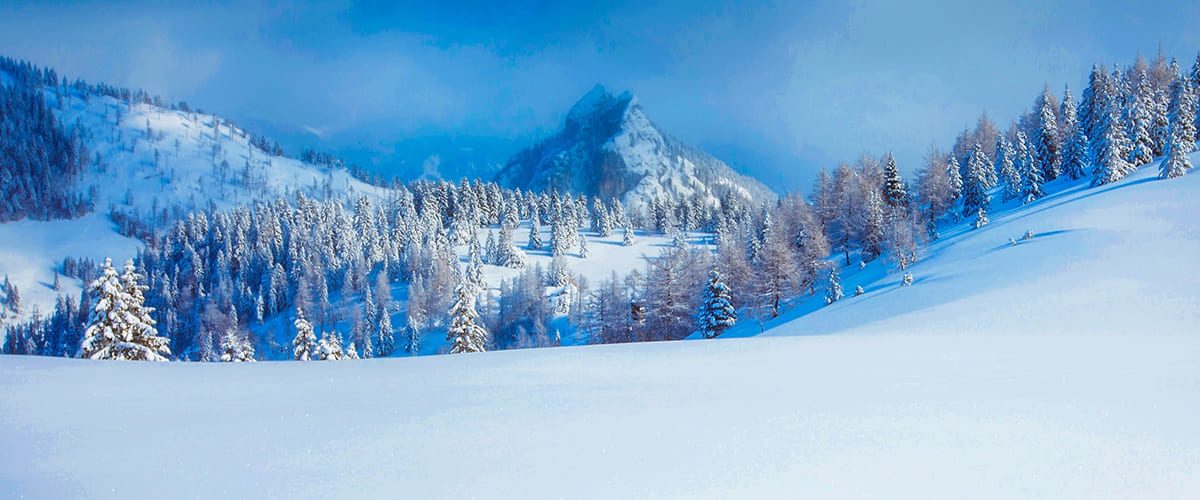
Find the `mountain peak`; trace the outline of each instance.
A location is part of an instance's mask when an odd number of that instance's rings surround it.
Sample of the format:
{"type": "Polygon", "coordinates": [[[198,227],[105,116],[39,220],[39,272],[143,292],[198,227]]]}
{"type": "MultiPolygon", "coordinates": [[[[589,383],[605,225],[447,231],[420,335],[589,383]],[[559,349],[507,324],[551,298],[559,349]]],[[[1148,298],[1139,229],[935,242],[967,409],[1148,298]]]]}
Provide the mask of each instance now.
{"type": "Polygon", "coordinates": [[[745,200],[764,201],[775,197],[771,190],[753,179],[738,174],[719,160],[698,149],[680,143],[660,130],[645,114],[635,97],[628,91],[615,95],[602,85],[596,85],[571,107],[559,132],[514,156],[495,179],[502,184],[529,190],[578,193],[605,198],[617,197],[629,207],[645,206],[652,200],[664,197],[677,200],[698,197],[704,202],[715,205],[725,195],[731,194],[745,200]]]}
{"type": "Polygon", "coordinates": [[[621,116],[625,110],[636,103],[634,96],[627,90],[616,96],[602,85],[597,84],[574,104],[567,114],[565,126],[569,128],[578,127],[586,123],[621,116]]]}

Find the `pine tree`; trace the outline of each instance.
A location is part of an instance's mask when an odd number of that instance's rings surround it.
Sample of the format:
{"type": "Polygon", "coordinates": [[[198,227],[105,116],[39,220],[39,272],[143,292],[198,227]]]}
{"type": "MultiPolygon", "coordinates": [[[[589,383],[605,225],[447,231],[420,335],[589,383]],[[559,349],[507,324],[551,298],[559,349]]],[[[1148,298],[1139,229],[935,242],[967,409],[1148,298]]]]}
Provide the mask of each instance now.
{"type": "Polygon", "coordinates": [[[1195,96],[1187,79],[1177,78],[1173,86],[1170,108],[1171,137],[1165,156],[1160,165],[1160,178],[1165,179],[1179,177],[1185,174],[1187,170],[1192,168],[1188,154],[1195,150],[1195,139],[1196,135],[1195,124],[1196,107],[1195,96]]]}
{"type": "Polygon", "coordinates": [[[990,203],[990,197],[987,192],[986,183],[986,168],[989,168],[987,159],[980,144],[976,143],[968,161],[967,170],[967,176],[963,181],[963,191],[962,200],[964,216],[975,214],[990,203]]]}
{"type": "Polygon", "coordinates": [[[1127,142],[1124,131],[1119,122],[1118,111],[1115,107],[1108,107],[1104,112],[1099,130],[1100,138],[1093,143],[1095,167],[1093,171],[1092,186],[1098,186],[1118,181],[1123,178],[1132,170],[1132,166],[1125,160],[1126,156],[1123,152],[1122,144],[1127,142]]]}
{"type": "Polygon", "coordinates": [[[538,210],[535,208],[532,212],[530,224],[530,229],[527,248],[530,250],[540,250],[543,246],[540,233],[540,224],[538,210]]]}
{"type": "Polygon", "coordinates": [[[1064,140],[1062,159],[1062,175],[1074,180],[1080,179],[1086,176],[1088,143],[1085,127],[1079,121],[1077,110],[1068,88],[1065,93],[1060,117],[1063,121],[1063,126],[1061,130],[1064,140]]]}
{"type": "Polygon", "coordinates": [[[1134,89],[1128,97],[1126,126],[1132,149],[1127,160],[1134,167],[1146,164],[1152,160],[1154,147],[1151,131],[1153,126],[1150,100],[1152,96],[1149,86],[1149,79],[1143,69],[1137,76],[1134,89]]]}
{"type": "Polygon", "coordinates": [[[977,213],[974,222],[974,227],[978,229],[986,225],[990,222],[987,215],[987,211],[986,207],[980,207],[977,213]]]}
{"type": "Polygon", "coordinates": [[[590,256],[588,249],[586,236],[581,235],[578,237],[579,243],[579,257],[582,259],[586,259],[590,256]]]}
{"type": "Polygon", "coordinates": [[[731,302],[731,292],[729,288],[722,280],[720,273],[715,269],[710,272],[710,278],[703,297],[703,304],[699,319],[699,328],[704,337],[709,339],[717,337],[727,329],[735,325],[738,318],[737,313],[731,302]]]}
{"type": "Polygon", "coordinates": [[[844,294],[842,286],[840,284],[840,274],[836,266],[829,270],[825,300],[827,305],[831,304],[843,298],[844,294]]]}
{"type": "Polygon", "coordinates": [[[251,362],[255,361],[255,350],[247,337],[235,327],[231,327],[224,331],[220,339],[220,348],[221,352],[220,361],[225,362],[251,362]]]}
{"type": "Polygon", "coordinates": [[[480,324],[478,312],[475,307],[475,290],[473,286],[463,280],[454,291],[454,301],[449,311],[451,323],[447,333],[447,341],[451,343],[450,354],[478,352],[483,352],[487,341],[488,333],[480,324]]]}
{"type": "Polygon", "coordinates": [[[1033,151],[1027,147],[1023,132],[1017,131],[1017,148],[1016,153],[1020,161],[1017,167],[1021,177],[1022,183],[1020,194],[1022,204],[1028,204],[1046,195],[1042,189],[1043,177],[1043,169],[1038,167],[1038,161],[1033,155],[1033,151]]]}
{"type": "Polygon", "coordinates": [[[391,355],[395,349],[395,340],[390,316],[385,310],[378,318],[378,326],[376,334],[376,353],[381,357],[386,357],[391,355]]]}
{"type": "Polygon", "coordinates": [[[498,246],[498,258],[497,265],[514,269],[521,269],[525,267],[526,263],[526,256],[524,252],[517,247],[513,241],[512,229],[506,228],[501,228],[501,234],[498,246]]]}
{"type": "Polygon", "coordinates": [[[297,307],[296,316],[294,323],[297,333],[292,342],[293,348],[293,359],[301,361],[308,361],[313,359],[317,354],[317,340],[311,324],[305,319],[302,308],[297,307]]]}
{"type": "Polygon", "coordinates": [[[407,353],[412,356],[416,356],[419,352],[420,348],[420,330],[417,324],[410,318],[405,326],[403,331],[405,343],[404,350],[407,353]]]}
{"type": "Polygon", "coordinates": [[[889,207],[900,207],[906,205],[908,193],[905,185],[900,176],[894,157],[890,151],[885,155],[884,162],[884,200],[889,207]]]}
{"type": "Polygon", "coordinates": [[[317,359],[327,361],[337,361],[345,358],[345,352],[340,334],[335,331],[333,332],[325,332],[318,343],[317,350],[317,359]]]}
{"type": "Polygon", "coordinates": [[[168,346],[168,339],[158,336],[154,321],[148,314],[154,310],[143,305],[145,287],[139,284],[141,276],[135,272],[131,260],[126,264],[124,274],[118,277],[110,259],[106,259],[99,277],[91,285],[89,291],[93,306],[79,354],[80,358],[158,361],[166,361],[171,352],[168,346]]]}
{"type": "Polygon", "coordinates": [[[632,225],[633,224],[627,223],[624,226],[624,232],[622,241],[622,245],[627,247],[635,245],[635,240],[632,225]]]}
{"type": "Polygon", "coordinates": [[[999,176],[1004,185],[1003,196],[1004,201],[1015,199],[1019,197],[1024,186],[1024,181],[1014,162],[1016,154],[1011,145],[1002,135],[998,140],[995,153],[996,161],[999,166],[999,176]]]}
{"type": "Polygon", "coordinates": [[[1032,155],[1040,177],[1051,181],[1059,176],[1061,167],[1060,148],[1060,137],[1058,129],[1057,120],[1052,102],[1053,98],[1047,85],[1035,104],[1035,113],[1037,113],[1038,125],[1033,134],[1032,155]]]}
{"type": "Polygon", "coordinates": [[[949,180],[949,184],[952,200],[956,200],[961,197],[964,186],[964,181],[960,172],[960,166],[955,157],[952,155],[948,157],[946,169],[949,180]]]}

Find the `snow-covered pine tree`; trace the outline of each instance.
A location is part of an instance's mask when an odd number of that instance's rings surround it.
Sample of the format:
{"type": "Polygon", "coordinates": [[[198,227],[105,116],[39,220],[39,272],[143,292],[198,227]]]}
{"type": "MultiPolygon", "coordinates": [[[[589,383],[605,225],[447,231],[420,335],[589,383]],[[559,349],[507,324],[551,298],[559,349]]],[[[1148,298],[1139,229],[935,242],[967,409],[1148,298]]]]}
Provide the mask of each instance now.
{"type": "Polygon", "coordinates": [[[738,318],[737,313],[731,302],[731,289],[724,283],[720,274],[717,269],[710,270],[709,281],[704,292],[702,308],[699,317],[699,328],[704,337],[709,339],[717,337],[727,329],[735,325],[738,318]]]}
{"type": "Polygon", "coordinates": [[[835,266],[829,270],[825,300],[827,305],[831,304],[843,298],[844,294],[842,286],[840,284],[840,274],[838,268],[835,266]]]}
{"type": "Polygon", "coordinates": [[[345,358],[345,352],[343,348],[342,337],[335,331],[323,333],[322,337],[318,343],[317,350],[317,359],[325,361],[337,361],[345,358]]]}
{"type": "Polygon", "coordinates": [[[540,233],[540,218],[536,206],[532,211],[530,222],[530,228],[527,247],[530,250],[540,250],[543,246],[543,245],[540,233]]]}
{"type": "Polygon", "coordinates": [[[908,193],[897,167],[893,154],[889,151],[884,158],[884,202],[890,207],[901,207],[907,204],[908,193]]]}
{"type": "Polygon", "coordinates": [[[1166,154],[1160,165],[1160,178],[1165,179],[1179,177],[1185,174],[1188,169],[1192,168],[1188,154],[1195,150],[1195,139],[1196,135],[1195,124],[1196,106],[1195,97],[1188,79],[1180,77],[1173,83],[1169,117],[1171,132],[1166,154]]]}
{"type": "Polygon", "coordinates": [[[1131,142],[1132,149],[1127,160],[1131,165],[1135,167],[1149,163],[1153,157],[1153,149],[1151,105],[1152,94],[1148,77],[1144,69],[1137,74],[1130,93],[1127,97],[1126,120],[1127,134],[1131,142]]]}
{"type": "Polygon", "coordinates": [[[976,143],[968,161],[966,172],[967,176],[963,179],[962,212],[965,217],[978,213],[979,209],[987,206],[990,202],[990,196],[987,192],[986,181],[986,170],[989,166],[989,162],[980,144],[976,143]]]}
{"type": "Polygon", "coordinates": [[[1126,160],[1122,145],[1128,142],[1124,130],[1119,120],[1119,111],[1116,106],[1105,106],[1098,132],[1102,135],[1093,143],[1094,153],[1094,167],[1091,186],[1098,186],[1118,181],[1131,172],[1133,168],[1126,160]]]}
{"type": "Polygon", "coordinates": [[[375,337],[375,354],[381,357],[386,357],[392,354],[395,349],[395,340],[391,320],[391,316],[386,309],[378,316],[378,325],[375,337]]]}
{"type": "Polygon", "coordinates": [[[497,243],[495,237],[495,233],[492,231],[488,231],[488,237],[484,249],[484,253],[482,259],[483,263],[493,265],[497,265],[499,251],[498,253],[497,243]]]}
{"type": "Polygon", "coordinates": [[[627,247],[635,245],[635,239],[632,227],[632,224],[627,222],[624,226],[624,232],[622,241],[622,245],[627,247]]]}
{"type": "Polygon", "coordinates": [[[225,362],[251,362],[255,361],[255,351],[248,337],[236,327],[232,327],[225,330],[220,339],[220,350],[221,352],[220,361],[225,362]]]}
{"type": "Polygon", "coordinates": [[[1086,176],[1086,170],[1088,162],[1088,140],[1085,128],[1079,121],[1077,110],[1068,87],[1065,92],[1060,117],[1064,122],[1061,131],[1064,141],[1062,159],[1062,175],[1074,180],[1080,179],[1086,176]]]}
{"type": "Polygon", "coordinates": [[[587,244],[587,238],[583,235],[578,235],[579,245],[579,257],[582,259],[587,259],[590,255],[587,244]]]}
{"type": "Polygon", "coordinates": [[[1019,197],[1024,185],[1024,181],[1014,162],[1016,154],[1011,144],[1001,135],[997,141],[995,157],[996,161],[999,166],[999,175],[1000,179],[1003,184],[1003,193],[1002,197],[1004,201],[1015,199],[1019,197]]]}
{"type": "Polygon", "coordinates": [[[142,293],[146,288],[138,283],[141,276],[135,272],[131,260],[126,265],[124,274],[118,277],[110,259],[106,259],[101,271],[101,276],[91,283],[89,291],[93,306],[79,354],[80,358],[158,361],[166,361],[171,352],[168,346],[168,339],[158,336],[154,326],[156,322],[148,315],[153,309],[144,306],[142,293]]]}
{"type": "Polygon", "coordinates": [[[451,344],[449,353],[453,354],[477,352],[484,352],[488,335],[487,331],[481,326],[478,313],[475,308],[475,287],[464,280],[454,289],[454,300],[449,312],[451,323],[447,333],[447,341],[451,344]]]}
{"type": "Polygon", "coordinates": [[[960,172],[960,166],[956,158],[952,154],[948,158],[946,168],[952,200],[956,200],[961,197],[964,186],[964,181],[960,172]]]}
{"type": "Polygon", "coordinates": [[[525,267],[526,263],[526,255],[521,249],[517,248],[513,240],[513,230],[508,228],[502,228],[497,250],[498,254],[498,258],[497,265],[515,269],[521,269],[525,267]]]}
{"type": "Polygon", "coordinates": [[[313,359],[317,354],[317,340],[311,324],[306,320],[302,309],[297,306],[296,317],[294,322],[294,326],[297,332],[292,342],[293,348],[293,359],[301,361],[308,361],[313,359]]]}
{"type": "Polygon", "coordinates": [[[980,207],[977,213],[974,222],[974,226],[976,230],[986,225],[990,222],[987,215],[987,211],[986,207],[980,207]]]}
{"type": "Polygon", "coordinates": [[[1028,147],[1023,132],[1018,131],[1016,153],[1019,160],[1017,164],[1022,182],[1020,193],[1021,203],[1026,204],[1031,203],[1045,195],[1042,185],[1043,181],[1043,169],[1038,166],[1038,160],[1034,155],[1034,150],[1028,147]]]}
{"type": "Polygon", "coordinates": [[[1034,111],[1037,115],[1037,126],[1033,133],[1032,154],[1041,178],[1052,180],[1058,177],[1061,168],[1060,147],[1060,135],[1058,129],[1058,123],[1053,104],[1053,97],[1047,85],[1042,94],[1037,100],[1034,111]]]}

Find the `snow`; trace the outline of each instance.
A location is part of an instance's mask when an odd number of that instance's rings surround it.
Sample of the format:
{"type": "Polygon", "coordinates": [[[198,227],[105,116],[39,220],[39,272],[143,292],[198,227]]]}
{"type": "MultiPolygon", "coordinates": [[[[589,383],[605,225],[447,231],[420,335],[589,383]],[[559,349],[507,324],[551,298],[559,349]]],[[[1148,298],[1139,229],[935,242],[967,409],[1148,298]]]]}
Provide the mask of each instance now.
{"type": "MultiPolygon", "coordinates": [[[[48,105],[65,125],[81,124],[92,137],[85,141],[90,158],[77,189],[85,194],[94,189],[95,212],[75,221],[22,221],[0,224],[0,277],[6,272],[20,291],[24,310],[19,319],[27,320],[35,303],[44,314],[52,311],[57,295],[49,286],[64,257],[88,257],[98,262],[110,256],[117,265],[134,256],[141,243],[117,234],[115,226],[106,220],[110,209],[147,215],[153,211],[180,207],[186,211],[205,210],[211,203],[221,209],[257,202],[265,202],[300,191],[322,199],[320,185],[328,183],[333,194],[350,198],[363,194],[376,197],[383,191],[351,177],[345,170],[329,170],[289,158],[272,156],[251,146],[243,131],[223,123],[214,135],[213,116],[200,113],[191,114],[143,104],[130,105],[107,96],[84,95],[74,90],[61,107],[53,90],[45,91],[48,105]],[[224,182],[214,173],[213,146],[218,145],[217,163],[229,162],[228,178],[224,182]],[[254,186],[243,185],[241,173],[249,160],[259,180],[254,186]],[[147,121],[152,129],[152,141],[145,134],[147,121]],[[159,151],[159,166],[155,167],[155,151],[159,151]],[[99,166],[94,161],[97,154],[102,158],[99,166]],[[114,123],[119,109],[120,125],[114,123]]],[[[81,283],[63,277],[63,292],[78,296],[81,283]]]]}
{"type": "Polygon", "coordinates": [[[133,257],[144,246],[140,241],[117,234],[115,225],[105,217],[95,213],[73,220],[41,221],[24,220],[0,225],[0,280],[5,274],[18,288],[22,302],[22,314],[16,318],[9,318],[5,321],[28,321],[34,305],[39,307],[44,317],[53,311],[58,294],[69,295],[78,298],[84,284],[77,279],[60,276],[61,291],[57,292],[52,289],[55,270],[60,270],[64,257],[87,258],[101,264],[105,257],[111,257],[118,266],[133,257]]]}
{"type": "MultiPolygon", "coordinates": [[[[992,223],[982,229],[950,228],[912,270],[917,281],[906,289],[877,263],[844,270],[843,287],[863,286],[867,293],[825,306],[819,296],[799,305],[756,338],[539,349],[450,356],[336,362],[227,364],[103,362],[0,356],[0,490],[27,497],[161,497],[165,492],[185,496],[488,498],[522,497],[621,498],[1015,498],[1189,498],[1200,490],[1200,343],[1200,196],[1200,174],[1158,182],[1153,164],[1125,180],[1096,189],[1050,182],[1048,197],[1025,207],[995,205],[992,223]],[[134,477],[96,463],[146,463],[134,477]]],[[[756,334],[760,325],[746,317],[731,334],[756,334]]]]}

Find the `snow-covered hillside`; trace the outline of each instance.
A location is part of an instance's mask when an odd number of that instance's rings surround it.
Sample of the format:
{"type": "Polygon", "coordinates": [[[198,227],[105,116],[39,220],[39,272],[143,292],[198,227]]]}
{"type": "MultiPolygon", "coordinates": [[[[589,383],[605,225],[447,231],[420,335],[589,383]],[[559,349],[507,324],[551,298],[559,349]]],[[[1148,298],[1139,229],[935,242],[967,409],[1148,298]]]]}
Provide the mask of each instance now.
{"type": "MultiPolygon", "coordinates": [[[[1028,206],[997,209],[984,229],[950,228],[912,270],[917,279],[910,288],[873,266],[844,276],[849,290],[861,283],[866,293],[823,307],[802,305],[768,327],[766,338],[579,347],[335,363],[143,364],[18,357],[0,357],[0,485],[14,495],[37,498],[202,496],[485,498],[530,497],[783,498],[912,497],[1189,498],[1200,490],[1200,331],[1200,226],[1200,174],[1160,182],[1149,165],[1125,180],[1099,188],[1052,186],[1056,194],[1028,206]],[[153,464],[135,473],[94,466],[101,462],[153,464]]],[[[758,325],[745,320],[731,335],[757,333],[758,325]]]]}
{"type": "Polygon", "coordinates": [[[497,176],[497,180],[505,185],[538,191],[551,190],[586,194],[604,199],[617,198],[630,207],[644,207],[657,198],[687,199],[696,195],[705,203],[714,204],[728,193],[742,200],[764,202],[775,198],[775,194],[755,179],[739,174],[719,160],[695,148],[683,144],[663,133],[649,119],[635,97],[628,92],[615,96],[599,84],[571,108],[560,131],[555,135],[515,155],[497,176]]]}
{"type": "Polygon", "coordinates": [[[28,320],[36,305],[44,315],[53,309],[58,293],[77,296],[82,285],[77,279],[59,278],[65,286],[59,291],[52,290],[53,277],[64,258],[87,258],[100,263],[107,256],[119,263],[135,256],[140,244],[119,234],[116,226],[105,219],[113,211],[147,218],[165,212],[171,216],[214,207],[221,209],[257,202],[268,202],[300,192],[319,199],[334,197],[352,199],[361,194],[378,197],[382,190],[355,179],[345,169],[331,169],[271,154],[253,145],[247,133],[212,115],[124,101],[70,87],[65,91],[48,87],[44,92],[47,103],[61,123],[81,127],[88,158],[76,189],[92,201],[93,213],[75,221],[43,221],[25,220],[0,225],[0,276],[7,276],[22,294],[21,314],[0,319],[0,323],[28,320]]]}

